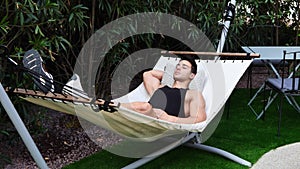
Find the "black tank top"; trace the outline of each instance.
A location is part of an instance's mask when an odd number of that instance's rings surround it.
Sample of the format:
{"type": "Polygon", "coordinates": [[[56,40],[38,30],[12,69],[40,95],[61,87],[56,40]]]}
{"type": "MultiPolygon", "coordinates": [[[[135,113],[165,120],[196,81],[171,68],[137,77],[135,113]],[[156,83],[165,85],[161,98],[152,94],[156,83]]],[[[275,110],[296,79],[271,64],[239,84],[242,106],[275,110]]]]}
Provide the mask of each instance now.
{"type": "Polygon", "coordinates": [[[162,109],[163,110],[170,115],[176,116],[179,117],[185,117],[184,108],[184,102],[187,89],[169,88],[171,87],[165,86],[164,87],[157,89],[153,94],[149,101],[149,102],[152,106],[154,108],[162,109]]]}

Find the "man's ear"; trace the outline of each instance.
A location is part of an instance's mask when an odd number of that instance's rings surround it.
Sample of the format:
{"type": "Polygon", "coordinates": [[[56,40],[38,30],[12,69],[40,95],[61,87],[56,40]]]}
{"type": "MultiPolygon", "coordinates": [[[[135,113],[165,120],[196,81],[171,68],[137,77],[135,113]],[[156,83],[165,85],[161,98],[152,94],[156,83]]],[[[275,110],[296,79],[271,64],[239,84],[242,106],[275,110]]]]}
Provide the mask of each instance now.
{"type": "Polygon", "coordinates": [[[191,73],[190,76],[191,81],[193,79],[195,79],[193,78],[197,75],[193,73],[191,73]]]}

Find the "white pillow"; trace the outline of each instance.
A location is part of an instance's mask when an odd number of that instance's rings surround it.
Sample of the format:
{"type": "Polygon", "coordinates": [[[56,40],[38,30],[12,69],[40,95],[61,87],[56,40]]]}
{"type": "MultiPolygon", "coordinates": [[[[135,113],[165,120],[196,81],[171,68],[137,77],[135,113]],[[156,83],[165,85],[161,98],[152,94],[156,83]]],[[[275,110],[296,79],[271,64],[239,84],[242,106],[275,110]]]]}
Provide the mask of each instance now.
{"type": "MultiPolygon", "coordinates": [[[[203,65],[202,66],[202,62],[198,62],[197,65],[197,73],[195,77],[191,82],[189,86],[189,89],[192,89],[197,90],[202,92],[206,81],[206,71],[203,65]]],[[[163,85],[167,85],[171,87],[173,84],[174,83],[173,74],[175,70],[177,63],[177,62],[170,63],[169,61],[165,67],[165,72],[162,79],[162,83],[163,85]]]]}

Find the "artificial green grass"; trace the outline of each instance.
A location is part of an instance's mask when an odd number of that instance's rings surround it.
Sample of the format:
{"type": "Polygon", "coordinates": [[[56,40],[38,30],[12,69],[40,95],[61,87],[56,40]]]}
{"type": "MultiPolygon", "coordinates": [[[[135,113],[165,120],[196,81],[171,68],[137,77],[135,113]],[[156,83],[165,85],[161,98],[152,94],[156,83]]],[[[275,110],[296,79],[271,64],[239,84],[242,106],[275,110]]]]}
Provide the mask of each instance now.
{"type": "MultiPolygon", "coordinates": [[[[300,127],[299,122],[300,118],[300,114],[295,111],[292,107],[285,102],[283,111],[281,127],[281,136],[277,136],[278,117],[277,106],[277,99],[266,112],[264,120],[256,120],[256,118],[247,105],[249,98],[249,90],[245,89],[236,89],[233,93],[230,100],[230,107],[229,112],[225,109],[222,119],[216,130],[209,140],[204,143],[230,152],[244,159],[249,161],[253,164],[265,153],[280,146],[300,141],[300,127]]],[[[177,148],[142,166],[143,169],[157,169],[161,168],[166,169],[181,169],[210,168],[235,169],[243,169],[248,167],[243,166],[218,155],[195,149],[182,146],[177,148]]],[[[79,161],[64,167],[64,169],[79,169],[83,168],[96,169],[108,169],[121,168],[137,160],[129,158],[118,156],[104,150],[79,161]]],[[[257,103],[257,108],[260,108],[262,103],[257,103]]]]}

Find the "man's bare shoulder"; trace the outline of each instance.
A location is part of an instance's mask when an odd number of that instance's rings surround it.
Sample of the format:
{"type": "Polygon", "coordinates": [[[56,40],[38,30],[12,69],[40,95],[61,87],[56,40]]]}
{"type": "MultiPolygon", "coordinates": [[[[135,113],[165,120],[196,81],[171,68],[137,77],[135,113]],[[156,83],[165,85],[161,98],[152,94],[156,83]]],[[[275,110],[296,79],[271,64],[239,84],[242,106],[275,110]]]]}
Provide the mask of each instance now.
{"type": "Polygon", "coordinates": [[[190,89],[188,90],[187,91],[187,97],[188,95],[191,99],[195,98],[193,99],[198,98],[200,97],[202,99],[203,98],[202,94],[203,93],[198,90],[194,89],[190,89]]]}
{"type": "Polygon", "coordinates": [[[198,90],[194,89],[188,89],[187,92],[193,94],[200,94],[202,93],[198,90]]]}

